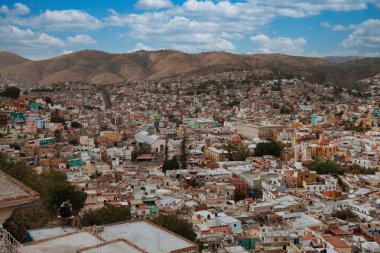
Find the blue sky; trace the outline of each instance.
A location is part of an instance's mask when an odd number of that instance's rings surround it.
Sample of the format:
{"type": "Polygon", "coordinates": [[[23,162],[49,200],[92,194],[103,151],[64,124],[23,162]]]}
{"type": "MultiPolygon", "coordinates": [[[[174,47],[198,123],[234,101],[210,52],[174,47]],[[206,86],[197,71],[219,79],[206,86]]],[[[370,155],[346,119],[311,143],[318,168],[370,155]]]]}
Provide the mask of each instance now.
{"type": "Polygon", "coordinates": [[[225,51],[239,53],[279,53],[310,56],[345,55],[380,56],[380,0],[245,0],[114,0],[67,0],[63,1],[43,0],[8,1],[1,0],[0,5],[0,50],[13,52],[32,59],[43,59],[85,49],[94,49],[117,53],[124,53],[139,50],[175,49],[191,53],[210,51],[225,51]]]}

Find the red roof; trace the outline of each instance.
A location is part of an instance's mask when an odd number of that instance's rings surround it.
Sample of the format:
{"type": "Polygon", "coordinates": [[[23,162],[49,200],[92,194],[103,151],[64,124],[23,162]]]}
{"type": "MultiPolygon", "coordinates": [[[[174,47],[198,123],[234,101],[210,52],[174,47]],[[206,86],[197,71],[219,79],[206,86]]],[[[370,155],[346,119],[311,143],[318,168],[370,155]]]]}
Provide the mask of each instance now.
{"type": "Polygon", "coordinates": [[[333,233],[335,235],[349,235],[350,233],[350,232],[343,230],[337,227],[334,227],[329,229],[331,233],[333,233]]]}
{"type": "Polygon", "coordinates": [[[148,158],[154,158],[154,155],[152,154],[142,154],[138,156],[137,159],[148,158]]]}
{"type": "Polygon", "coordinates": [[[231,231],[229,226],[227,225],[223,226],[210,227],[210,230],[214,232],[229,232],[231,231]]]}
{"type": "Polygon", "coordinates": [[[349,245],[338,237],[334,236],[322,236],[322,237],[326,242],[330,243],[333,247],[337,249],[346,248],[352,248],[349,245]]]}

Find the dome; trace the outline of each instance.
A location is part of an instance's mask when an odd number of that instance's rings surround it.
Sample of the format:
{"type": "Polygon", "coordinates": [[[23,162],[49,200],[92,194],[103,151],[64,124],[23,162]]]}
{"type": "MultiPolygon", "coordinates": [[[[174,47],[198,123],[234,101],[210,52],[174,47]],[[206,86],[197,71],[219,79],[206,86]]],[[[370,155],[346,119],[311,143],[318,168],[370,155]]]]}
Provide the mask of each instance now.
{"type": "Polygon", "coordinates": [[[318,141],[318,145],[325,146],[329,145],[329,140],[325,137],[321,137],[318,141]]]}
{"type": "Polygon", "coordinates": [[[240,135],[235,132],[235,133],[231,135],[230,139],[231,143],[241,143],[242,139],[241,139],[240,135]]]}

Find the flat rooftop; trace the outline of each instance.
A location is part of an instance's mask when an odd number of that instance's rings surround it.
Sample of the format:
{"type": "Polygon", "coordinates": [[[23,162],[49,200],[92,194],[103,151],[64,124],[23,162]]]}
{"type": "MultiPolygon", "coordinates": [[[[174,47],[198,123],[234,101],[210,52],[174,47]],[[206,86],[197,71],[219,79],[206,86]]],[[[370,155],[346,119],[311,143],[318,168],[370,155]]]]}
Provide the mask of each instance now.
{"type": "Polygon", "coordinates": [[[24,244],[24,246],[19,249],[19,253],[45,253],[49,252],[60,253],[76,253],[78,249],[87,247],[91,247],[100,243],[104,243],[100,239],[88,232],[83,231],[79,232],[56,237],[45,240],[37,241],[28,244],[24,244]]]}
{"type": "Polygon", "coordinates": [[[71,227],[65,226],[61,226],[63,227],[51,227],[38,229],[30,230],[28,232],[31,237],[34,240],[32,241],[37,241],[46,239],[58,236],[62,236],[71,233],[76,232],[79,230],[78,229],[71,227]]]}
{"type": "Polygon", "coordinates": [[[0,208],[25,204],[33,202],[39,198],[39,194],[23,184],[21,182],[5,173],[0,170],[0,208]]]}
{"type": "Polygon", "coordinates": [[[139,249],[133,245],[131,243],[124,240],[114,240],[116,241],[112,241],[105,243],[101,244],[91,247],[82,249],[77,252],[82,253],[100,253],[98,252],[105,253],[126,253],[124,252],[131,253],[146,253],[146,251],[139,249]]]}
{"type": "Polygon", "coordinates": [[[169,252],[189,248],[195,248],[198,246],[196,244],[180,236],[173,233],[150,222],[146,221],[132,221],[134,222],[125,223],[117,225],[105,226],[103,231],[99,233],[99,237],[107,241],[119,239],[124,239],[131,242],[138,247],[150,253],[163,252],[169,252]]]}

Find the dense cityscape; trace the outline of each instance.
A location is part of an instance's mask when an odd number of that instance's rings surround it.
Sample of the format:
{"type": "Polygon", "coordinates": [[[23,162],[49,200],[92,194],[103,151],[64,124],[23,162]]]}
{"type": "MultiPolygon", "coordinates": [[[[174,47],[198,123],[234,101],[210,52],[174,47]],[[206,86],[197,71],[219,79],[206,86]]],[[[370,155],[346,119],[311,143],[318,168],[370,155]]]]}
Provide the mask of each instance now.
{"type": "Polygon", "coordinates": [[[126,252],[184,252],[332,252],[379,252],[379,216],[380,120],[379,101],[380,76],[369,77],[357,82],[368,87],[364,94],[355,89],[347,89],[307,82],[302,76],[289,78],[261,79],[248,71],[227,71],[212,75],[182,78],[168,81],[142,81],[110,86],[98,86],[82,83],[67,82],[41,88],[23,84],[7,78],[2,80],[0,161],[1,197],[0,216],[6,232],[14,242],[15,252],[55,252],[57,245],[64,245],[62,252],[126,252]]]}
{"type": "Polygon", "coordinates": [[[380,253],[380,0],[79,0],[0,0],[0,253],[380,253]]]}

